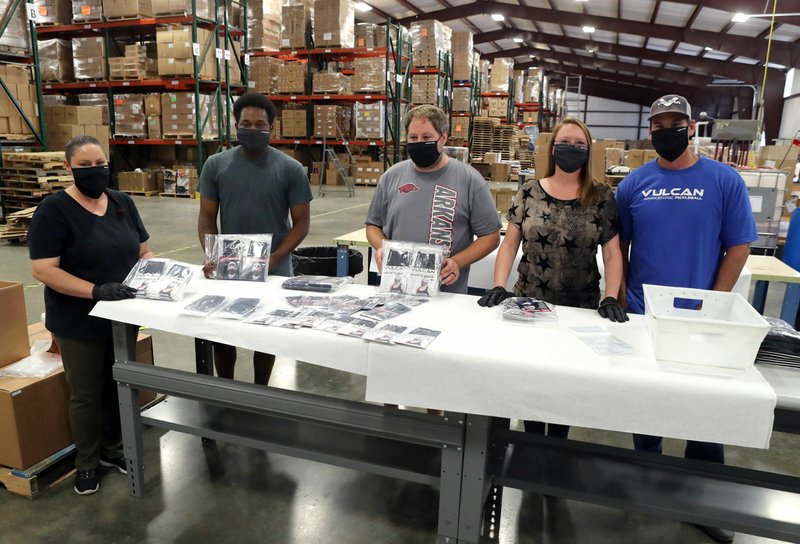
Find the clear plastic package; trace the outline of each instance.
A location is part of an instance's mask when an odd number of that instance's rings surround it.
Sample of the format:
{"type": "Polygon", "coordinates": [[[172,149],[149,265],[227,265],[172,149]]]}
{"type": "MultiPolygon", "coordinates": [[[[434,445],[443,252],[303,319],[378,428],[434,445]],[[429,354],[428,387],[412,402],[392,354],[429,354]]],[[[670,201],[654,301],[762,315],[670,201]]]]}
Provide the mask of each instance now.
{"type": "Polygon", "coordinates": [[[375,93],[384,94],[386,90],[386,85],[387,81],[394,82],[394,68],[391,63],[387,72],[386,59],[382,57],[376,57],[372,58],[354,58],[353,65],[354,74],[352,82],[352,88],[355,93],[375,93]]]}
{"type": "Polygon", "coordinates": [[[353,114],[355,133],[356,139],[362,139],[371,140],[384,138],[385,130],[385,102],[379,102],[364,104],[356,102],[353,108],[354,116],[353,114]]]}
{"type": "Polygon", "coordinates": [[[137,290],[137,297],[157,300],[174,301],[181,300],[186,287],[191,280],[193,275],[192,264],[161,258],[140,259],[122,283],[137,290]]]}
{"type": "Polygon", "coordinates": [[[503,318],[515,321],[525,321],[529,322],[545,320],[556,320],[557,318],[554,308],[546,302],[530,297],[512,297],[504,301],[503,306],[503,318]]]}
{"type": "Polygon", "coordinates": [[[394,343],[394,340],[401,334],[405,332],[408,328],[404,326],[391,324],[386,324],[366,332],[363,336],[364,339],[381,343],[390,344],[394,343]]]}
{"type": "Polygon", "coordinates": [[[312,74],[312,90],[313,94],[340,94],[344,95],[352,93],[351,77],[337,72],[331,72],[323,71],[312,74]]]}
{"type": "Polygon", "coordinates": [[[606,330],[605,328],[598,326],[588,326],[584,327],[574,327],[569,330],[574,334],[597,354],[601,356],[610,356],[631,354],[635,353],[632,347],[606,330]]]}
{"type": "Polygon", "coordinates": [[[434,296],[439,293],[441,267],[445,259],[445,250],[440,246],[407,242],[385,240],[383,244],[383,260],[380,291],[418,296],[434,296]]]}
{"type": "Polygon", "coordinates": [[[514,60],[511,58],[497,57],[494,61],[491,68],[490,89],[491,92],[509,92],[509,81],[513,76],[514,60]]]}
{"type": "Polygon", "coordinates": [[[105,56],[105,41],[103,37],[85,37],[83,38],[72,38],[73,59],[75,79],[79,81],[84,80],[105,80],[107,76],[105,56]]]}
{"type": "Polygon", "coordinates": [[[261,300],[257,298],[247,297],[239,297],[229,302],[220,308],[214,315],[214,317],[237,320],[243,320],[254,312],[261,302],[261,300]]]}
{"type": "Polygon", "coordinates": [[[268,276],[272,234],[252,235],[220,235],[208,234],[206,238],[206,260],[214,263],[216,268],[212,275],[212,279],[264,282],[268,276]]]}
{"type": "Polygon", "coordinates": [[[420,327],[419,327],[407,332],[401,333],[394,338],[393,343],[397,344],[401,344],[424,349],[440,335],[442,331],[420,327]]]}
{"type": "Polygon", "coordinates": [[[229,301],[225,296],[217,295],[203,295],[188,305],[180,312],[181,314],[190,315],[201,317],[206,317],[218,310],[229,301]]]}
{"type": "Polygon", "coordinates": [[[323,292],[330,292],[335,291],[345,285],[353,284],[353,277],[347,277],[311,276],[296,276],[285,280],[282,284],[283,289],[323,292]]]}

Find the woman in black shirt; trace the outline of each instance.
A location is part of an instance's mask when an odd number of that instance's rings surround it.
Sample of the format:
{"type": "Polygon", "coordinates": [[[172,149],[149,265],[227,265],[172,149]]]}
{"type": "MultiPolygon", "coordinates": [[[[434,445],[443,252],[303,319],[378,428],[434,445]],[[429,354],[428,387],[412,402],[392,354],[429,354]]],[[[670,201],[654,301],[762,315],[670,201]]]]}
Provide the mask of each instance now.
{"type": "Polygon", "coordinates": [[[96,301],[133,298],[136,291],[120,284],[139,258],[153,257],[147,241],[149,236],[129,195],[108,189],[109,171],[107,160],[98,140],[89,136],[79,136],[69,141],[65,150],[67,168],[71,170],[75,181],[74,185],[45,199],[36,210],[28,234],[28,241],[33,277],[45,284],[46,326],[54,335],[61,351],[66,377],[70,387],[70,423],[77,450],[75,492],[89,495],[99,489],[98,468],[103,466],[127,473],[122,447],[116,384],[111,371],[114,360],[110,321],[88,316],[96,301]]]}

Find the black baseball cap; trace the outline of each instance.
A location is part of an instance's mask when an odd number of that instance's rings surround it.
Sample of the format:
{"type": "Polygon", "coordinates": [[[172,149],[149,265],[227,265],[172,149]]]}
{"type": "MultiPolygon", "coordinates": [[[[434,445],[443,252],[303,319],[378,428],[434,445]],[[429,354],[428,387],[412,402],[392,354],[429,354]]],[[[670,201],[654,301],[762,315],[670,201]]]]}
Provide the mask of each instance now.
{"type": "Polygon", "coordinates": [[[676,94],[669,94],[661,97],[652,104],[648,121],[649,121],[656,116],[663,113],[677,113],[685,116],[691,121],[691,107],[686,98],[676,94]]]}

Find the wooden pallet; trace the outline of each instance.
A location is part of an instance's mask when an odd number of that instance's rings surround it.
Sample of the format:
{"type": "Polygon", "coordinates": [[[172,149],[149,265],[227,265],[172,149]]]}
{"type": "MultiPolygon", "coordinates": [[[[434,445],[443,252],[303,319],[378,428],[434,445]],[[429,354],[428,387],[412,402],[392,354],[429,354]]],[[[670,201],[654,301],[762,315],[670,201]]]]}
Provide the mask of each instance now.
{"type": "Polygon", "coordinates": [[[103,22],[103,16],[91,16],[89,17],[83,17],[77,18],[73,17],[72,22],[75,24],[81,24],[97,22],[103,22]]]}
{"type": "Polygon", "coordinates": [[[2,52],[13,55],[26,56],[31,56],[31,51],[5,45],[0,45],[0,52],[2,52]]]}
{"type": "Polygon", "coordinates": [[[162,133],[162,138],[164,139],[185,140],[189,140],[194,139],[195,136],[194,133],[186,132],[181,133],[162,133]]]}
{"type": "Polygon", "coordinates": [[[3,176],[3,179],[7,179],[11,177],[32,178],[45,178],[50,179],[55,178],[59,178],[67,176],[71,177],[70,172],[62,168],[54,169],[32,168],[13,166],[15,167],[0,168],[0,172],[3,176]]]}
{"type": "Polygon", "coordinates": [[[187,198],[194,199],[195,197],[194,193],[159,193],[159,196],[165,197],[178,198],[187,198]]]}
{"type": "Polygon", "coordinates": [[[11,493],[25,497],[32,500],[46,491],[67,480],[75,474],[74,464],[75,446],[70,445],[33,466],[23,470],[14,469],[0,466],[0,481],[6,488],[11,493]]]}
{"type": "Polygon", "coordinates": [[[115,16],[110,16],[106,15],[104,20],[111,21],[124,21],[141,19],[148,18],[152,18],[154,15],[140,14],[133,15],[115,16]]]}
{"type": "Polygon", "coordinates": [[[143,196],[150,197],[159,195],[159,191],[134,191],[124,190],[123,193],[134,196],[143,196]]]}
{"type": "Polygon", "coordinates": [[[128,135],[119,133],[115,133],[113,136],[114,139],[131,139],[129,140],[138,139],[146,139],[147,136],[144,134],[128,135]]]}
{"type": "Polygon", "coordinates": [[[89,78],[85,77],[80,77],[82,78],[76,78],[76,82],[81,83],[103,82],[105,82],[107,78],[103,77],[93,77],[89,78]]]}
{"type": "MultiPolygon", "coordinates": [[[[63,169],[64,163],[64,152],[15,152],[13,153],[3,153],[3,160],[4,164],[8,169],[31,170],[44,170],[49,171],[58,170],[60,175],[67,171],[63,169]]],[[[36,172],[37,176],[40,173],[36,172]]]]}
{"type": "Polygon", "coordinates": [[[0,140],[17,141],[24,141],[33,139],[36,137],[32,134],[18,134],[0,133],[0,140]]]}

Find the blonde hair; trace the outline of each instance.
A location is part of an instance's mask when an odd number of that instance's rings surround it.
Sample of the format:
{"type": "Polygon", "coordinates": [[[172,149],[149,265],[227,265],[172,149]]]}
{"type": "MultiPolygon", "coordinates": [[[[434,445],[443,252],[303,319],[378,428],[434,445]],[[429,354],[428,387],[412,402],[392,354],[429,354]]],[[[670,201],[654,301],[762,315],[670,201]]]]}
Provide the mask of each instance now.
{"type": "MultiPolygon", "coordinates": [[[[581,206],[585,207],[593,205],[596,202],[597,196],[592,176],[591,167],[591,156],[592,138],[588,126],[577,118],[566,117],[554,127],[551,140],[548,147],[548,154],[552,159],[555,142],[559,131],[566,125],[574,125],[579,127],[583,131],[588,145],[589,155],[586,162],[581,168],[579,179],[579,187],[578,200],[581,206]]],[[[545,177],[549,177],[555,175],[555,161],[551,159],[549,168],[545,177]]]]}
{"type": "Polygon", "coordinates": [[[449,119],[443,110],[436,106],[432,105],[421,105],[413,108],[406,114],[405,121],[405,130],[407,134],[411,122],[415,119],[426,119],[430,121],[436,131],[441,135],[449,132],[449,119]]]}

